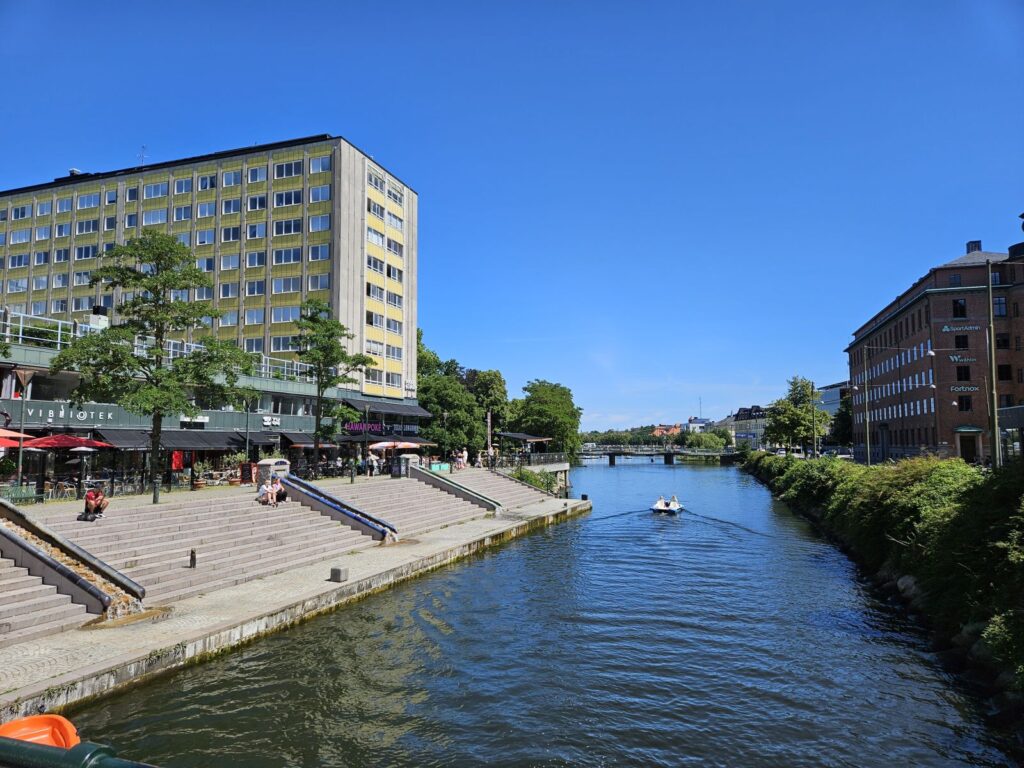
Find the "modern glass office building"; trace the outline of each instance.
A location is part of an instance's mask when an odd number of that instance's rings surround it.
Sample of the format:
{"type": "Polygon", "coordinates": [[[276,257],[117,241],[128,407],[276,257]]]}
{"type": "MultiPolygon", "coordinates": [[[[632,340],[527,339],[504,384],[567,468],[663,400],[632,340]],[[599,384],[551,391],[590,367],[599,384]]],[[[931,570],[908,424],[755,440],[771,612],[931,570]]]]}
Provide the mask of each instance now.
{"type": "Polygon", "coordinates": [[[95,305],[107,307],[114,320],[121,296],[88,283],[104,252],[151,227],[173,234],[194,251],[198,266],[209,273],[214,286],[179,298],[211,301],[222,315],[209,323],[219,337],[232,339],[249,352],[280,358],[290,358],[300,303],[313,296],[329,303],[338,319],[355,334],[351,350],[370,353],[377,363],[360,377],[359,392],[373,398],[415,398],[416,356],[417,193],[344,139],[325,134],[106,172],[72,172],[50,182],[0,192],[0,270],[3,304],[9,312],[87,322],[95,305]]]}

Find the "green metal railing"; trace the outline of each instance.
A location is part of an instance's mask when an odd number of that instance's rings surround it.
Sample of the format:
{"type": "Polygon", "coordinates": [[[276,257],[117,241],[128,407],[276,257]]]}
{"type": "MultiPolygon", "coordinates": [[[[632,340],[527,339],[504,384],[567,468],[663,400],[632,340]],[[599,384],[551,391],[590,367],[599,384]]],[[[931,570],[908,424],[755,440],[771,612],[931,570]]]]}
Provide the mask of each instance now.
{"type": "Polygon", "coordinates": [[[155,768],[146,764],[119,758],[111,747],[88,742],[83,742],[69,749],[43,745],[30,742],[0,737],[0,768],[155,768]]]}

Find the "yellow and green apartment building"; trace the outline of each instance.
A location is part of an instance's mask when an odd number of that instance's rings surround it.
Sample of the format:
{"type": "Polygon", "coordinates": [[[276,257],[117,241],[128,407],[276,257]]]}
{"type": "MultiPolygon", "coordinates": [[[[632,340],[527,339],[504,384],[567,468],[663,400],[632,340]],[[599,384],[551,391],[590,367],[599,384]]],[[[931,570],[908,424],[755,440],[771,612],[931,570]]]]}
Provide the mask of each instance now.
{"type": "Polygon", "coordinates": [[[87,323],[95,305],[105,306],[115,321],[120,296],[89,285],[89,277],[103,252],[151,227],[174,235],[193,250],[198,264],[212,279],[213,287],[181,299],[211,301],[222,315],[211,324],[218,337],[233,339],[247,351],[275,358],[291,358],[299,306],[308,297],[328,301],[336,317],[356,335],[351,349],[367,352],[377,362],[361,376],[356,396],[371,402],[415,403],[416,357],[417,193],[346,140],[325,134],[108,172],[85,173],[75,170],[50,182],[0,192],[0,269],[3,304],[9,312],[87,323]]]}

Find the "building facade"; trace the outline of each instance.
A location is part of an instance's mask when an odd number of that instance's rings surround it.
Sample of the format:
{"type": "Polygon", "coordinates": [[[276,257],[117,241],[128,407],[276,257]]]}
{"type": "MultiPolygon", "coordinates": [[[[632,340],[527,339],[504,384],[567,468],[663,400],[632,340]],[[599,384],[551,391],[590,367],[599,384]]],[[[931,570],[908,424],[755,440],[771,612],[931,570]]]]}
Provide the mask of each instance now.
{"type": "Polygon", "coordinates": [[[752,449],[760,449],[765,447],[764,435],[767,419],[767,412],[760,406],[754,405],[750,407],[739,408],[734,415],[734,438],[737,446],[745,445],[752,449]]]}
{"type": "Polygon", "coordinates": [[[174,235],[195,252],[196,264],[212,278],[212,287],[180,296],[182,301],[208,300],[222,315],[208,322],[215,336],[233,340],[252,354],[293,359],[300,303],[310,297],[328,302],[337,318],[355,335],[350,351],[370,354],[376,363],[359,376],[358,393],[376,399],[414,400],[416,380],[417,194],[346,140],[325,134],[98,174],[74,171],[54,181],[0,192],[0,270],[3,304],[10,313],[88,323],[94,305],[105,307],[115,319],[121,296],[88,282],[103,253],[151,228],[174,235]]]}
{"type": "Polygon", "coordinates": [[[927,453],[960,457],[969,462],[987,461],[992,453],[990,398],[994,391],[1001,409],[1024,403],[1024,358],[1020,349],[1024,327],[1019,308],[1024,299],[1024,252],[1009,254],[982,251],[980,241],[970,241],[965,255],[934,268],[854,332],[854,340],[847,349],[851,384],[855,458],[864,461],[869,434],[872,462],[927,453]],[[989,372],[989,279],[993,295],[995,381],[989,372]]]}

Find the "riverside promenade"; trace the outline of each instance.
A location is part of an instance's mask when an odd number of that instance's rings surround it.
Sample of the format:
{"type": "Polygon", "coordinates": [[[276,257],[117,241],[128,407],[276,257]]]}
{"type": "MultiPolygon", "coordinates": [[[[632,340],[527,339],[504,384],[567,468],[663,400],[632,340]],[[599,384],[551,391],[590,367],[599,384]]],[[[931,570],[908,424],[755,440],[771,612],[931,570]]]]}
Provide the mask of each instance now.
{"type": "Polygon", "coordinates": [[[591,502],[550,498],[494,516],[480,518],[426,532],[394,545],[372,547],[192,597],[124,619],[98,623],[0,649],[0,722],[43,711],[54,711],[190,663],[194,663],[300,621],[539,528],[591,510],[591,502]],[[329,580],[331,567],[348,568],[348,579],[340,584],[329,580]]]}

